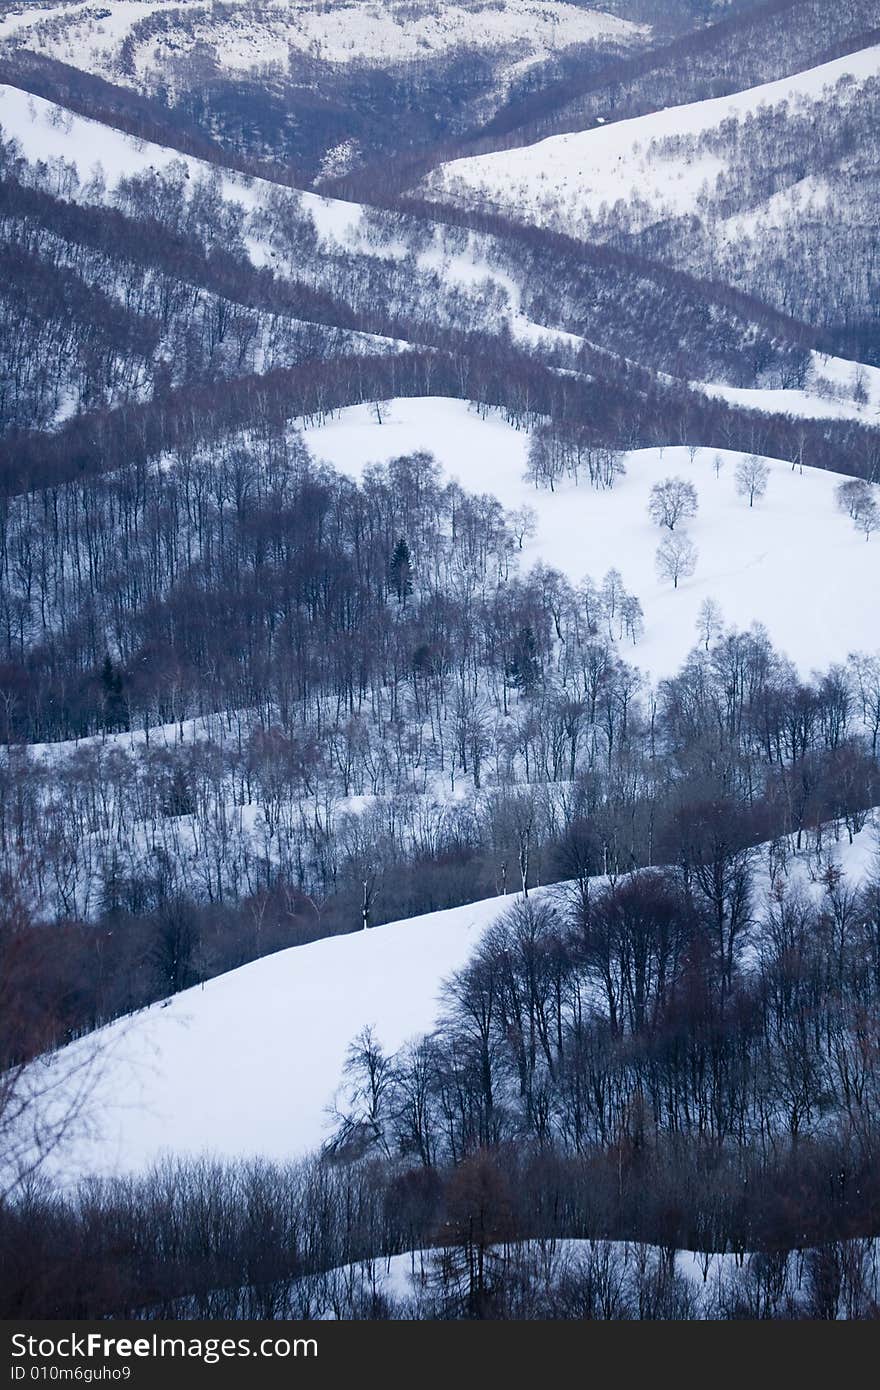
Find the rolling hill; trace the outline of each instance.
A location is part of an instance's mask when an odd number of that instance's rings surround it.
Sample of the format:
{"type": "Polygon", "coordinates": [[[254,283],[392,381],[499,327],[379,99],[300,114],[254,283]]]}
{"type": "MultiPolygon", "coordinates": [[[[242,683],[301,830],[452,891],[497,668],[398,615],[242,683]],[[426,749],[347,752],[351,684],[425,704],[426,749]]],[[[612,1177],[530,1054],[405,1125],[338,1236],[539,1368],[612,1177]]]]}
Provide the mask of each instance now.
{"type": "MultiPolygon", "coordinates": [[[[87,1098],[68,1140],[52,1157],[52,1167],[69,1182],[84,1174],[144,1171],[165,1156],[208,1156],[220,1159],[260,1157],[278,1161],[298,1157],[325,1144],[334,1130],[334,1101],[345,1107],[344,1065],[347,1049],[364,1027],[372,1027],[389,1053],[434,1027],[444,981],[466,964],[487,928],[517,899],[513,894],[284,951],[226,974],[122,1020],[96,1036],[99,1050],[90,1068],[87,1098]]],[[[870,823],[851,844],[827,842],[824,863],[837,863],[853,888],[873,866],[877,851],[877,834],[870,823]]],[[[794,858],[788,871],[790,884],[816,882],[816,864],[807,853],[794,858]]],[[[77,1055],[90,1055],[89,1039],[58,1055],[57,1066],[79,1078],[77,1055]]],[[[544,889],[531,896],[551,905],[559,889],[544,889]]],[[[767,892],[766,859],[762,863],[761,893],[767,892]]]]}

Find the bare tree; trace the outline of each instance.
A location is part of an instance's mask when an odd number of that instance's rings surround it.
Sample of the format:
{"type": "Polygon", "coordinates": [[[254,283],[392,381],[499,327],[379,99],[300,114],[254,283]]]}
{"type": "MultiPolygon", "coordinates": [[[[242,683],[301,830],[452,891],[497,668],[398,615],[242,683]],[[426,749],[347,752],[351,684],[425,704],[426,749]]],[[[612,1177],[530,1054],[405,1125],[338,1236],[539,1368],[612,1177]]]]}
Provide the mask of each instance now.
{"type": "Polygon", "coordinates": [[[852,399],[859,406],[867,405],[870,399],[868,376],[865,367],[861,364],[856,364],[852,378],[852,399]]]}
{"type": "Polygon", "coordinates": [[[737,467],[735,476],[737,495],[748,497],[750,509],[754,505],[754,501],[761,498],[765,495],[770,473],[769,466],[759,455],[754,454],[743,457],[737,467]]]}
{"type": "Polygon", "coordinates": [[[386,1132],[388,1094],[394,1079],[394,1063],[385,1053],[372,1027],[368,1025],[363,1028],[349,1046],[343,1073],[347,1084],[347,1108],[341,1111],[337,1105],[330,1111],[337,1125],[335,1134],[326,1146],[326,1151],[334,1155],[358,1156],[370,1149],[377,1148],[388,1157],[390,1152],[386,1132]]]}
{"type": "Polygon", "coordinates": [[[870,536],[875,530],[880,529],[880,509],[876,501],[872,498],[860,509],[856,521],[857,528],[865,534],[866,541],[870,540],[870,536]]]}
{"type": "Polygon", "coordinates": [[[723,628],[723,621],[721,609],[715,600],[708,598],[703,601],[697,619],[697,631],[706,651],[708,651],[712,641],[719,636],[723,628]]]}
{"type": "Polygon", "coordinates": [[[850,658],[860,705],[862,719],[871,742],[871,756],[876,758],[880,744],[880,654],[855,653],[850,658]]]}
{"type": "Polygon", "coordinates": [[[657,550],[655,561],[657,571],[660,578],[673,583],[673,587],[677,589],[680,580],[691,577],[695,571],[698,555],[697,549],[685,534],[672,535],[663,540],[657,550]]]}
{"type": "Polygon", "coordinates": [[[53,978],[48,957],[57,955],[58,947],[37,931],[14,885],[5,885],[0,893],[0,1116],[0,1205],[29,1181],[62,1146],[74,1139],[87,1127],[89,1103],[96,1083],[102,1047],[96,1034],[54,1052],[63,1023],[62,1002],[46,984],[53,978]]]}
{"type": "Polygon", "coordinates": [[[526,505],[508,513],[506,519],[517,542],[518,549],[522,551],[525,540],[533,538],[537,530],[537,513],[531,506],[526,505]]]}
{"type": "Polygon", "coordinates": [[[839,508],[856,521],[862,508],[871,500],[872,492],[870,485],[862,478],[849,478],[835,489],[835,497],[839,508]]]}
{"type": "Polygon", "coordinates": [[[555,436],[540,432],[533,435],[530,443],[525,481],[533,482],[536,488],[547,487],[551,492],[555,491],[556,484],[565,474],[565,457],[559,441],[555,436]]]}
{"type": "Polygon", "coordinates": [[[872,532],[880,527],[880,509],[877,489],[865,480],[860,478],[851,478],[838,486],[835,491],[836,500],[839,508],[849,515],[857,529],[864,532],[868,541],[872,532]]]}
{"type": "Polygon", "coordinates": [[[656,525],[668,528],[672,533],[679,521],[695,518],[698,508],[698,496],[692,483],[677,477],[667,479],[654,485],[651,491],[648,507],[649,514],[656,525]]]}

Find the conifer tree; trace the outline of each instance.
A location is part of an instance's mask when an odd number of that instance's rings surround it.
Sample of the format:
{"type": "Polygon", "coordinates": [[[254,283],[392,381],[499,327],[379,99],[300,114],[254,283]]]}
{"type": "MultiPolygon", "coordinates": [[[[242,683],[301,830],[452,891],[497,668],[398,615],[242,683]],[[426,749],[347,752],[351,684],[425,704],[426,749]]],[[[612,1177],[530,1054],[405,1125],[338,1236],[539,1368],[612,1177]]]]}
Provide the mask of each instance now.
{"type": "Polygon", "coordinates": [[[390,581],[399,603],[405,607],[407,598],[413,593],[412,563],[409,548],[405,539],[401,537],[398,541],[393,554],[390,565],[390,581]]]}

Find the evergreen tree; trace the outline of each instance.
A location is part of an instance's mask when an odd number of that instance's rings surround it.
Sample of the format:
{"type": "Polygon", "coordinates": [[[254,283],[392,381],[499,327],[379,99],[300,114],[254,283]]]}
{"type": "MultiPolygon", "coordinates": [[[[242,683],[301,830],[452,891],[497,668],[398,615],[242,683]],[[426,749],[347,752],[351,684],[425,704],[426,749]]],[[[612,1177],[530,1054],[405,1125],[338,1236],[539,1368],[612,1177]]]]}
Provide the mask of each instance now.
{"type": "Polygon", "coordinates": [[[506,670],[508,683],[525,694],[530,694],[538,683],[540,672],[537,641],[533,630],[529,625],[521,628],[515,643],[513,654],[506,670]]]}
{"type": "Polygon", "coordinates": [[[413,592],[412,566],[409,548],[405,539],[401,537],[398,541],[393,554],[390,565],[390,580],[392,588],[398,598],[398,602],[405,606],[406,600],[413,592]]]}
{"type": "Polygon", "coordinates": [[[127,729],[128,725],[127,711],[123,693],[122,671],[116,670],[108,653],[102,665],[100,680],[103,696],[103,720],[105,728],[109,733],[127,729]]]}

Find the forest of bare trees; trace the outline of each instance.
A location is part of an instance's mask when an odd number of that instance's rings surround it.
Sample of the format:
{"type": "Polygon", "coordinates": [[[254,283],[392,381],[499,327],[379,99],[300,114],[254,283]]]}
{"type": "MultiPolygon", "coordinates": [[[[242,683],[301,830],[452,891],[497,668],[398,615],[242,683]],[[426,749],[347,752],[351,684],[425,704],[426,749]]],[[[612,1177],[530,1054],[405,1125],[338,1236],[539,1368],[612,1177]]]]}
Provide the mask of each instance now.
{"type": "MultiPolygon", "coordinates": [[[[489,195],[424,179],[447,161],[736,92],[877,44],[878,0],[608,0],[602,8],[645,27],[593,43],[420,43],[413,58],[328,57],[319,43],[224,70],[210,27],[264,25],[270,5],[180,6],[169,0],[107,35],[102,9],[72,19],[105,47],[60,60],[71,15],[51,4],[30,48],[17,6],[2,11],[0,131],[0,1316],[8,1318],[872,1319],[880,1307],[880,636],[866,596],[863,636],[849,654],[795,665],[759,621],[734,626],[710,590],[677,670],[641,661],[653,610],[625,558],[596,559],[591,515],[582,527],[582,571],[564,573],[530,545],[548,506],[615,501],[649,449],[657,469],[619,547],[648,544],[664,606],[714,565],[709,499],[685,474],[703,450],[729,485],[734,519],[785,544],[787,471],[824,470],[841,537],[801,579],[802,628],[844,545],[870,562],[880,541],[880,431],[877,427],[877,79],[778,104],[649,146],[647,163],[721,161],[688,217],[667,216],[630,188],[592,217],[542,193],[502,214],[489,195]],[[401,1046],[384,1047],[381,1020],[352,1036],[320,1151],[279,1162],[170,1156],[151,1170],[77,1180],[53,1161],[84,1118],[111,1024],[275,952],[355,932],[372,948],[383,924],[493,898],[498,916],[439,988],[438,1013],[401,1046]],[[383,451],[398,400],[448,398],[457,421],[517,442],[529,489],[509,510],[487,489],[478,456],[453,480],[440,436],[383,451]],[[349,473],[320,460],[309,436],[353,406],[383,445],[359,444],[349,473]],[[74,114],[91,120],[107,164],[71,138],[74,114]]],[[[291,1146],[298,1097],[259,1077],[291,1146]]],[[[389,6],[395,24],[442,20],[442,5],[389,6]]],[[[733,587],[763,555],[716,579],[733,587]]]]}

